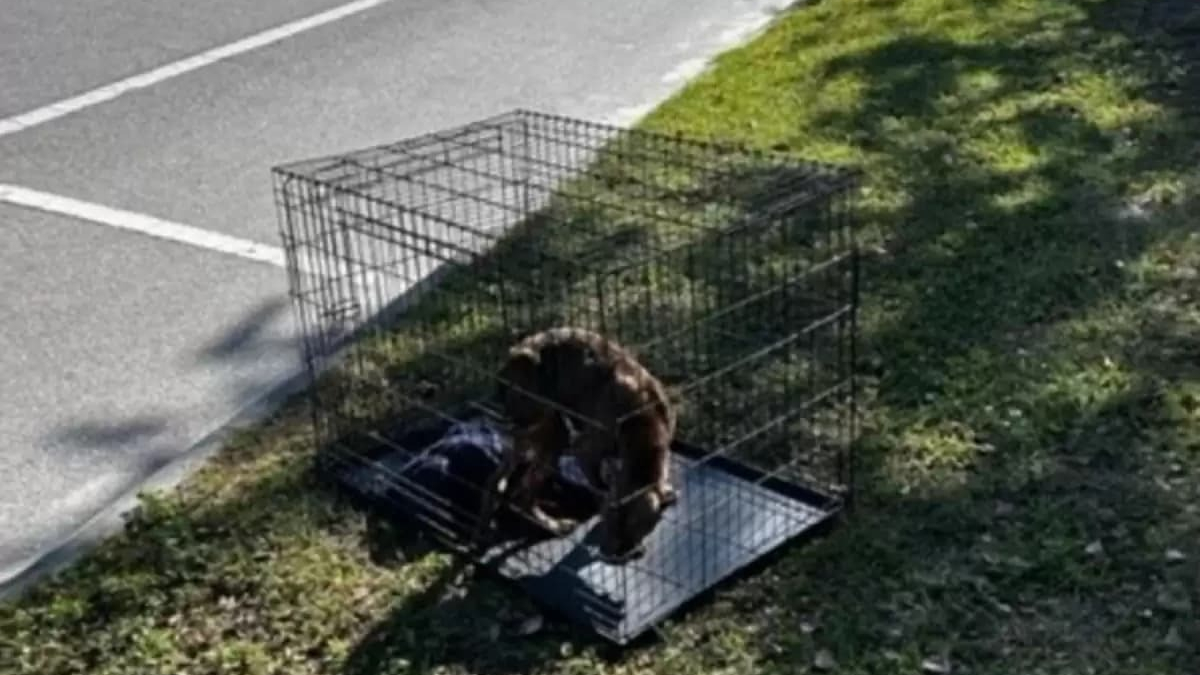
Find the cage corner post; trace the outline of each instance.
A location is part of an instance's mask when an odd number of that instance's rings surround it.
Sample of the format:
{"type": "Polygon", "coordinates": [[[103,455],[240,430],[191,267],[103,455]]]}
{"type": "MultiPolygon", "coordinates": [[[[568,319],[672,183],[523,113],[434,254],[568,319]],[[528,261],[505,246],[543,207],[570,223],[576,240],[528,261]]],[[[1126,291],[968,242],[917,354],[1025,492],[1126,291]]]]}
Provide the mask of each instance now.
{"type": "Polygon", "coordinates": [[[860,294],[861,249],[852,231],[851,247],[850,334],[848,339],[849,359],[849,437],[845,451],[847,455],[846,475],[847,495],[846,504],[847,510],[852,512],[856,508],[858,499],[857,472],[860,427],[858,397],[859,379],[858,375],[859,365],[858,358],[860,294]]]}

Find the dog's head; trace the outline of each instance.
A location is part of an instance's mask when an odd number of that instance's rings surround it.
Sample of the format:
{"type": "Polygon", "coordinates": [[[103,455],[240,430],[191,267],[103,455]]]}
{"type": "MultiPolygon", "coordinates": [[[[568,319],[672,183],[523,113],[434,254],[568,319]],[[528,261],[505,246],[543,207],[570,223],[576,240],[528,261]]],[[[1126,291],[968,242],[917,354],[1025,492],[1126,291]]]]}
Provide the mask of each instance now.
{"type": "Polygon", "coordinates": [[[666,511],[675,501],[674,493],[663,494],[657,489],[652,487],[629,496],[618,504],[613,506],[605,533],[600,545],[600,554],[607,561],[614,563],[622,563],[640,558],[645,552],[644,541],[658,525],[666,511]]]}

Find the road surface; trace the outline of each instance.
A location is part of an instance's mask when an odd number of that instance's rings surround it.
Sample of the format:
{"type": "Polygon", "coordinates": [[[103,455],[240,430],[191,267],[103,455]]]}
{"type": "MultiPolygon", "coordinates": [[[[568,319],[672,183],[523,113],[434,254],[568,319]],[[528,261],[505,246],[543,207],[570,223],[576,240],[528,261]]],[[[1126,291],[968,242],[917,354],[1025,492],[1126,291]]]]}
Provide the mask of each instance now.
{"type": "Polygon", "coordinates": [[[22,581],[81,533],[95,532],[98,517],[161,468],[175,465],[202,438],[298,369],[284,270],[269,261],[240,257],[221,241],[278,247],[269,170],[274,164],[369,146],[521,107],[624,123],[674,91],[710,57],[743,39],[786,3],[775,0],[362,0],[353,6],[338,0],[94,0],[5,0],[0,37],[0,372],[0,583],[22,581]]]}

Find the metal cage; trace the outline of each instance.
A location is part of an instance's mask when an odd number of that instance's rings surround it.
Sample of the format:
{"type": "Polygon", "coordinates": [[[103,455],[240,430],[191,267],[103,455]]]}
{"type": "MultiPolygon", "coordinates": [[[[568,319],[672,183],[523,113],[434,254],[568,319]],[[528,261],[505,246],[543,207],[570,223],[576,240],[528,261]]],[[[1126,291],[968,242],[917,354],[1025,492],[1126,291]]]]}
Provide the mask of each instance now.
{"type": "Polygon", "coordinates": [[[604,563],[588,548],[594,517],[565,537],[521,537],[519,545],[472,555],[523,587],[545,605],[619,643],[630,641],[691,599],[775,548],[826,523],[846,506],[851,495],[856,417],[854,375],[858,262],[850,204],[857,177],[849,171],[806,163],[793,157],[518,110],[456,128],[370,149],[277,167],[273,173],[293,304],[302,333],[317,454],[326,472],[357,493],[378,500],[461,552],[475,515],[446,493],[432,490],[413,470],[426,450],[454,426],[476,422],[503,430],[503,415],[492,399],[497,369],[515,339],[552,326],[569,325],[598,331],[630,349],[667,386],[679,414],[671,472],[680,496],[648,539],[646,556],[622,565],[604,563]]]}

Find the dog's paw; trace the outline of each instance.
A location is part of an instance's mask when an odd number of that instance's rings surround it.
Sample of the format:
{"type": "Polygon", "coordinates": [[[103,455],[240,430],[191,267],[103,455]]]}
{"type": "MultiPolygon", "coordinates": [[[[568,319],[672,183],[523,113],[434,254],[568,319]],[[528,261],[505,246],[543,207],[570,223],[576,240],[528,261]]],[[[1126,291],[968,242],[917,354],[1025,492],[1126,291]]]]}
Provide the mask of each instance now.
{"type": "Polygon", "coordinates": [[[551,535],[556,537],[560,537],[570,533],[577,527],[578,522],[570,518],[564,517],[555,517],[546,513],[537,505],[533,505],[526,512],[529,517],[542,529],[551,535]]]}
{"type": "Polygon", "coordinates": [[[577,524],[573,521],[560,521],[550,530],[554,535],[560,537],[568,535],[575,530],[577,524]]]}
{"type": "Polygon", "coordinates": [[[668,485],[660,490],[660,503],[662,507],[667,507],[676,503],[679,498],[679,493],[674,486],[668,485]]]}
{"type": "Polygon", "coordinates": [[[565,518],[547,518],[547,521],[543,523],[547,530],[553,535],[557,537],[565,536],[571,533],[578,525],[577,521],[565,518]]]}
{"type": "Polygon", "coordinates": [[[490,547],[493,542],[494,532],[491,526],[490,518],[487,522],[479,519],[471,530],[466,542],[465,542],[468,547],[477,552],[483,551],[490,547]]]}
{"type": "Polygon", "coordinates": [[[614,565],[623,565],[643,558],[646,552],[645,545],[640,545],[621,555],[608,554],[601,551],[598,556],[599,560],[605,564],[614,565]]]}

